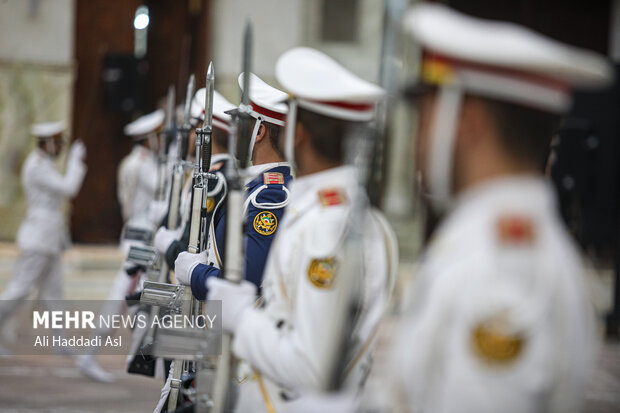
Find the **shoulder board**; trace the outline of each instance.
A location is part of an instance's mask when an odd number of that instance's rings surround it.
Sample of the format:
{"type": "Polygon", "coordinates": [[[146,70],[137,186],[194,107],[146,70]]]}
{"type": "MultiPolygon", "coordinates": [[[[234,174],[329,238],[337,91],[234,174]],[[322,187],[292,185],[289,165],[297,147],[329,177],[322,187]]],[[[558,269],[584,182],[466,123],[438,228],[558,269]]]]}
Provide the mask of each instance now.
{"type": "Polygon", "coordinates": [[[263,173],[263,178],[264,184],[268,185],[271,184],[276,184],[283,185],[284,183],[284,178],[282,173],[274,172],[265,172],[267,173],[263,173]]]}
{"type": "Polygon", "coordinates": [[[518,215],[504,215],[497,218],[496,226],[497,238],[500,244],[509,245],[529,245],[533,243],[535,238],[535,230],[533,222],[529,217],[518,215]]]}
{"type": "Polygon", "coordinates": [[[328,189],[325,189],[318,192],[320,202],[323,207],[335,206],[348,203],[347,197],[344,191],[340,188],[332,188],[328,189]]]}

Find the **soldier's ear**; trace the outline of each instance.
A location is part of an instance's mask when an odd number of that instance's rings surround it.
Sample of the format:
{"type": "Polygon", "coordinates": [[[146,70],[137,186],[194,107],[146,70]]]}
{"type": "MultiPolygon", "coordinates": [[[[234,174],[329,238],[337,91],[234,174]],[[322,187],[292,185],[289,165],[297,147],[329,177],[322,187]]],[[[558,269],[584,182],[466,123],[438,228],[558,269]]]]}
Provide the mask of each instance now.
{"type": "Polygon", "coordinates": [[[305,143],[306,141],[309,142],[311,141],[311,137],[308,131],[303,125],[302,123],[298,122],[297,123],[295,127],[294,145],[296,148],[305,143]]]}
{"type": "Polygon", "coordinates": [[[259,126],[259,129],[256,138],[256,143],[257,143],[261,142],[266,135],[266,128],[264,124],[262,122],[259,126]]]}

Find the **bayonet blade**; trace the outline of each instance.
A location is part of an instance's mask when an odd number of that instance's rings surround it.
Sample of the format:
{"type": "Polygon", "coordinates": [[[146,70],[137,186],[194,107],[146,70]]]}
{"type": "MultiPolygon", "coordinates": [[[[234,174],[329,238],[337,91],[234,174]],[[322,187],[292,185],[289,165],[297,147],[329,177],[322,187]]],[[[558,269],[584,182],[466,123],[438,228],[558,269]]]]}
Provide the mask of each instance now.
{"type": "Polygon", "coordinates": [[[188,81],[185,99],[184,116],[183,123],[184,121],[184,126],[189,127],[190,122],[191,110],[191,105],[193,97],[195,81],[195,77],[192,73],[188,81]]]}
{"type": "Polygon", "coordinates": [[[243,86],[241,98],[241,103],[239,106],[239,135],[237,145],[237,159],[239,160],[241,169],[246,169],[249,161],[249,147],[251,139],[251,132],[250,127],[252,107],[250,105],[250,79],[251,69],[252,47],[252,26],[250,20],[246,24],[243,41],[243,86]]]}
{"type": "Polygon", "coordinates": [[[175,89],[174,85],[170,85],[168,89],[167,97],[166,110],[165,130],[168,134],[171,131],[173,123],[173,118],[175,99],[175,89]]]}
{"type": "Polygon", "coordinates": [[[204,126],[212,126],[213,103],[214,89],[214,77],[215,79],[213,63],[212,60],[209,64],[206,76],[206,82],[205,105],[205,119],[204,126]]]}
{"type": "Polygon", "coordinates": [[[252,30],[252,25],[250,20],[248,20],[245,27],[243,45],[243,71],[244,75],[243,80],[243,88],[242,92],[241,103],[245,105],[250,105],[249,93],[250,75],[251,71],[252,45],[252,39],[253,35],[252,30]]]}

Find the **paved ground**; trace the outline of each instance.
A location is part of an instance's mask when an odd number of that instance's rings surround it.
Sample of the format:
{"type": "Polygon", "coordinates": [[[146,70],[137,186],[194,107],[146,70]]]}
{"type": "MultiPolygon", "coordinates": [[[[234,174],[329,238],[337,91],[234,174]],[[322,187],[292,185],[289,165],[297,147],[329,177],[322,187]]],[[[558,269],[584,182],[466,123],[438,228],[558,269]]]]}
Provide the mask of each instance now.
{"type": "MultiPolygon", "coordinates": [[[[0,412],[91,412],[95,413],[112,412],[147,412],[152,410],[159,395],[160,382],[153,379],[125,374],[125,356],[99,356],[100,364],[116,375],[117,381],[112,384],[95,383],[85,378],[75,369],[73,357],[61,356],[20,356],[0,359],[0,412]]],[[[121,258],[115,247],[76,247],[65,255],[65,296],[77,299],[105,299],[108,290],[118,268],[121,258]]],[[[588,393],[588,403],[586,411],[590,413],[620,412],[620,343],[606,342],[603,347],[598,367],[588,393]]],[[[2,291],[11,275],[17,252],[14,245],[0,243],[0,291],[2,291]]],[[[603,308],[609,305],[609,280],[601,282],[594,282],[591,288],[599,307],[603,308]]],[[[403,264],[400,271],[405,275],[413,272],[411,265],[403,264]]],[[[3,327],[2,334],[10,334],[10,324],[3,327]]]]}
{"type": "MultiPolygon", "coordinates": [[[[110,384],[97,383],[82,376],[74,366],[74,358],[70,356],[20,356],[0,359],[0,413],[15,412],[82,412],[86,413],[129,412],[151,412],[159,397],[162,381],[140,376],[127,374],[125,368],[125,356],[99,356],[99,361],[102,366],[116,376],[117,382],[110,384]]],[[[74,299],[105,299],[113,279],[120,265],[121,257],[116,247],[78,247],[65,254],[65,295],[74,299]]],[[[0,291],[3,290],[12,272],[13,263],[18,253],[13,244],[0,244],[0,291]]],[[[11,329],[10,325],[2,329],[11,329]]]]}

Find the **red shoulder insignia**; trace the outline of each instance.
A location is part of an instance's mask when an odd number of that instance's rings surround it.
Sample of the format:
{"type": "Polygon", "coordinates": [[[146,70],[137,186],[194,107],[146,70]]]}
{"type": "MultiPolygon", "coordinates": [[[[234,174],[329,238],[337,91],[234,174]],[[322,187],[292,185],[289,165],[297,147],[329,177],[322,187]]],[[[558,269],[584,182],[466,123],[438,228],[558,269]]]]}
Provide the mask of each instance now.
{"type": "Polygon", "coordinates": [[[338,188],[331,188],[329,189],[322,190],[318,193],[321,204],[325,207],[338,205],[347,203],[347,199],[346,195],[342,189],[338,188]]]}
{"type": "Polygon", "coordinates": [[[219,171],[222,167],[224,163],[225,162],[221,161],[217,163],[212,165],[210,169],[210,171],[219,171]]]}
{"type": "Polygon", "coordinates": [[[497,220],[497,232],[499,241],[503,244],[511,244],[515,245],[522,244],[532,244],[535,237],[534,230],[534,226],[531,220],[526,217],[515,215],[508,215],[502,216],[497,220]]]}
{"type": "Polygon", "coordinates": [[[271,184],[284,184],[284,178],[282,173],[272,172],[266,172],[268,173],[263,173],[264,184],[268,185],[271,184]]]}

